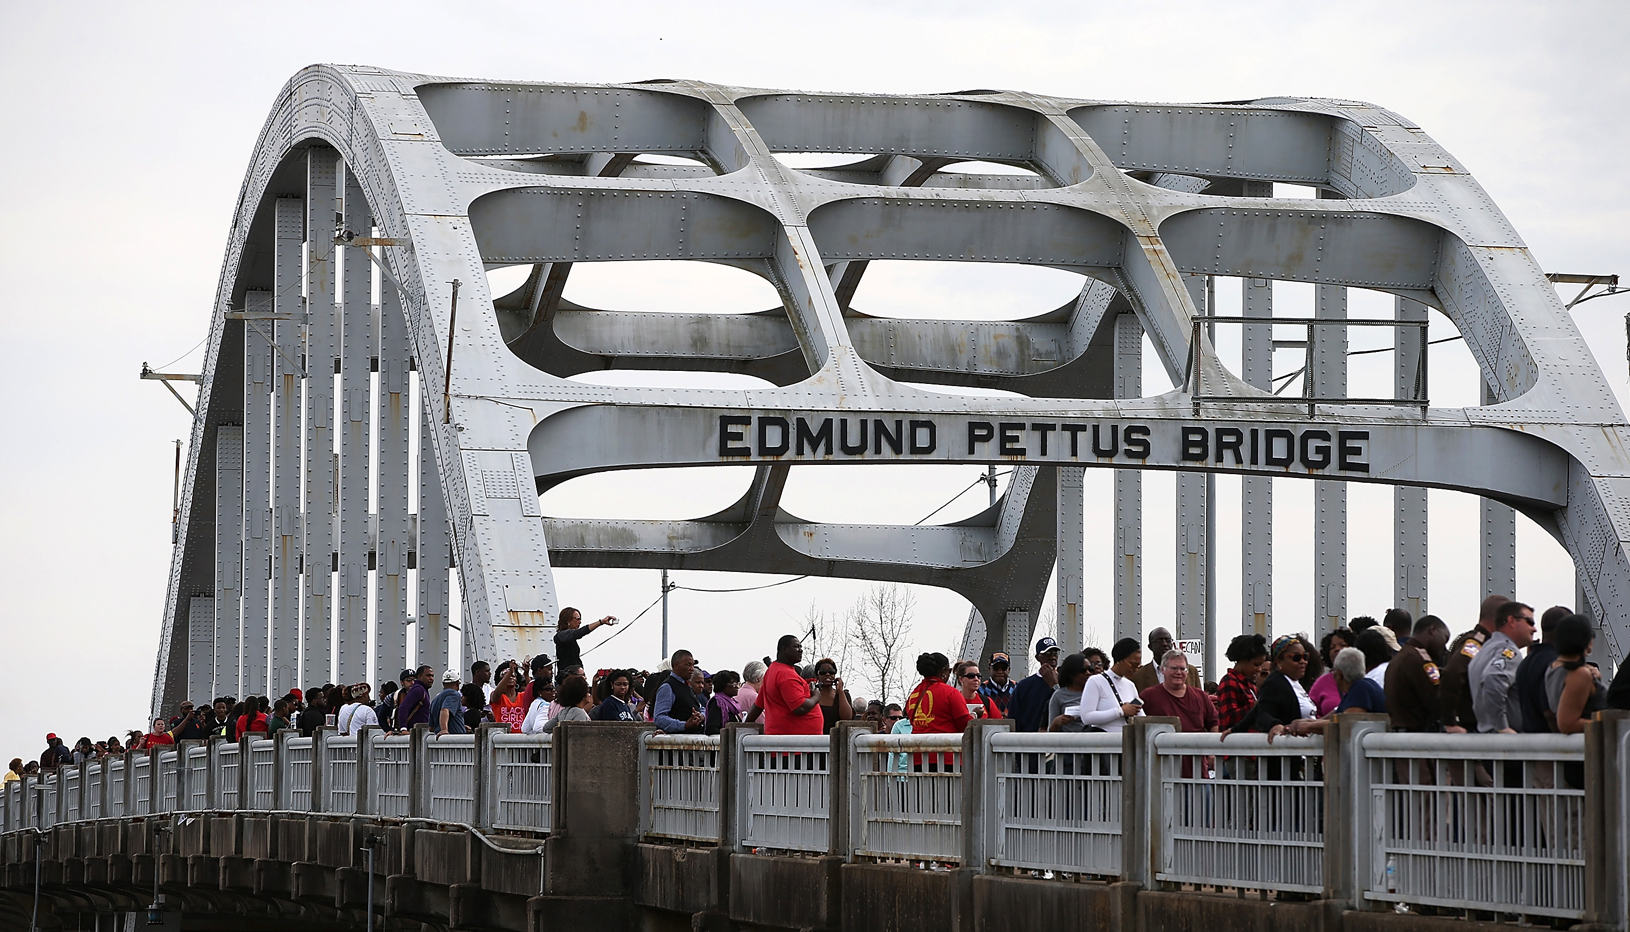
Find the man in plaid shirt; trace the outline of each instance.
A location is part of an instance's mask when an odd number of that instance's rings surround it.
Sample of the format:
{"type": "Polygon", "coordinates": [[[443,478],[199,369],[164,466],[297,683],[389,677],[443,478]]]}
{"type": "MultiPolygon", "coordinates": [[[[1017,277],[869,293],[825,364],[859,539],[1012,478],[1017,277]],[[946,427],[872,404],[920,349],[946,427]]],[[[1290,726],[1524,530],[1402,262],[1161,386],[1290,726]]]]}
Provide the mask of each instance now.
{"type": "Polygon", "coordinates": [[[979,694],[989,700],[999,718],[1009,718],[1008,708],[1016,686],[1009,678],[1011,664],[1009,655],[1004,652],[993,652],[990,662],[991,677],[978,688],[979,694]]]}

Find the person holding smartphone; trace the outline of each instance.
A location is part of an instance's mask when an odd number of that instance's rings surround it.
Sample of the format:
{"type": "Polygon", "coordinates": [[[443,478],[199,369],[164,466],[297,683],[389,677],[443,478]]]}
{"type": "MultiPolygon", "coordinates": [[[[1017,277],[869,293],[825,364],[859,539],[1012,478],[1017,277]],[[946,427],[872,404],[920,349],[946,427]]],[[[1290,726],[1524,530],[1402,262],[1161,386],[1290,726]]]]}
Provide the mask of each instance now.
{"type": "Polygon", "coordinates": [[[1080,719],[1089,730],[1096,728],[1108,732],[1119,732],[1134,718],[1143,714],[1142,703],[1131,677],[1142,663],[1141,647],[1135,639],[1124,638],[1114,645],[1111,652],[1112,664],[1110,669],[1088,678],[1083,688],[1080,705],[1080,719]]]}

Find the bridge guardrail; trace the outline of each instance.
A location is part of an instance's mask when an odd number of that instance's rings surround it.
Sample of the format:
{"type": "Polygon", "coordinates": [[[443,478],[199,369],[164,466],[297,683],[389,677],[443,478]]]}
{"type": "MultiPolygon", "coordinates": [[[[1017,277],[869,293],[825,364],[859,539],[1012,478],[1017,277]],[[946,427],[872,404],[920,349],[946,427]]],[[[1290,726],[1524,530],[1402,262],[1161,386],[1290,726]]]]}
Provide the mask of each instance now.
{"type": "Polygon", "coordinates": [[[1459,735],[1371,733],[1360,739],[1363,791],[1368,791],[1374,828],[1367,860],[1359,866],[1368,879],[1361,893],[1366,899],[1575,919],[1586,915],[1584,735],[1500,734],[1459,735]]]}
{"type": "MultiPolygon", "coordinates": [[[[847,723],[830,736],[763,736],[751,726],[730,726],[723,737],[642,734],[642,835],[654,840],[787,852],[1128,879],[1156,888],[1195,885],[1314,894],[1364,910],[1407,904],[1624,925],[1630,878],[1624,869],[1630,801],[1630,713],[1604,713],[1584,735],[1440,735],[1388,733],[1384,716],[1342,716],[1324,737],[1300,738],[1176,733],[1168,720],[1142,720],[1122,734],[1014,734],[1005,722],[978,722],[964,735],[878,735],[847,723]]],[[[102,818],[191,812],[272,809],[434,820],[502,831],[549,832],[553,821],[552,737],[511,734],[490,726],[465,736],[318,733],[159,748],[29,776],[0,788],[0,818],[6,833],[102,818]]]]}
{"type": "Polygon", "coordinates": [[[852,841],[855,856],[894,860],[931,860],[936,862],[961,863],[963,856],[963,775],[966,759],[961,735],[886,735],[859,733],[851,742],[851,772],[858,792],[852,841]]]}
{"type": "Polygon", "coordinates": [[[471,824],[476,824],[477,770],[474,735],[425,735],[422,751],[425,763],[423,780],[425,796],[423,811],[425,817],[441,821],[471,824]]]}
{"type": "Polygon", "coordinates": [[[987,803],[992,837],[989,848],[991,866],[1066,872],[1094,876],[1118,876],[1122,870],[1123,740],[1119,733],[1078,734],[994,732],[987,737],[987,778],[995,790],[987,803]]]}
{"type": "Polygon", "coordinates": [[[1323,737],[1281,737],[1271,742],[1261,734],[1238,734],[1221,741],[1216,734],[1184,734],[1170,731],[1153,735],[1155,775],[1159,782],[1158,805],[1161,845],[1156,879],[1164,882],[1210,884],[1316,894],[1323,890],[1324,829],[1323,737]]]}
{"type": "Polygon", "coordinates": [[[491,794],[490,813],[483,817],[483,822],[494,829],[548,832],[552,819],[552,744],[550,735],[521,735],[494,730],[485,735],[490,751],[491,794]]]}
{"type": "Polygon", "coordinates": [[[744,733],[737,742],[734,770],[740,781],[740,843],[744,848],[826,853],[831,848],[832,772],[832,744],[825,735],[802,736],[744,733]]]}
{"type": "Polygon", "coordinates": [[[719,843],[721,827],[720,739],[716,736],[648,732],[641,735],[641,757],[645,778],[643,783],[642,834],[648,837],[719,843]]]}

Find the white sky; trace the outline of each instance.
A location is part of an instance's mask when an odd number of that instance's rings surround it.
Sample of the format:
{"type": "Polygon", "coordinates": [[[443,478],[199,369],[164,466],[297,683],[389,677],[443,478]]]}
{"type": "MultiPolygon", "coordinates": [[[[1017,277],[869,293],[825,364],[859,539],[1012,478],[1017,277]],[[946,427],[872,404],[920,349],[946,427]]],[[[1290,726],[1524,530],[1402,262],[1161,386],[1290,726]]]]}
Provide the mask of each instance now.
{"type": "MultiPolygon", "coordinates": [[[[0,701],[0,760],[39,754],[44,732],[101,737],[141,725],[148,699],[170,555],[171,439],[188,435],[189,417],[160,386],[135,379],[141,362],[166,363],[204,336],[235,196],[264,116],[283,82],[305,63],[361,63],[454,76],[597,82],[678,76],[778,88],[916,93],[989,86],[1086,97],[1178,102],[1305,94],[1370,100],[1409,116],[1469,166],[1551,271],[1630,272],[1625,162],[1630,74],[1621,63],[1630,8],[1621,3],[1350,3],[1331,8],[1297,3],[1203,3],[938,5],[720,3],[556,13],[534,3],[226,6],[217,4],[10,4],[0,10],[0,118],[9,138],[0,151],[0,438],[0,633],[14,663],[0,701]]],[[[673,596],[673,644],[693,648],[707,668],[735,667],[770,650],[775,635],[798,628],[809,604],[840,614],[865,584],[809,580],[755,594],[673,596]]],[[[796,471],[785,506],[810,518],[915,522],[973,479],[976,467],[869,467],[807,467],[796,471]]],[[[546,497],[545,510],[557,514],[699,514],[732,498],[741,474],[722,468],[680,483],[592,477],[546,497]]],[[[1475,500],[1433,491],[1430,607],[1458,629],[1468,625],[1477,595],[1475,500]]],[[[1278,482],[1276,615],[1282,631],[1311,627],[1309,484],[1278,482]]],[[[1350,613],[1379,613],[1390,604],[1390,490],[1354,486],[1350,613]]],[[[939,284],[903,274],[868,280],[858,301],[896,308],[979,289],[1022,310],[1048,308],[1057,284],[1036,277],[939,284]]],[[[1171,616],[1172,476],[1155,473],[1145,480],[1145,619],[1152,625],[1171,616]]],[[[630,620],[657,595],[655,571],[558,571],[560,596],[594,618],[609,612],[630,620]]],[[[1109,615],[1108,472],[1089,471],[1087,616],[1101,642],[1109,615]]],[[[1524,521],[1517,597],[1541,606],[1572,600],[1571,571],[1559,548],[1524,521]]],[[[1585,304],[1574,313],[1610,379],[1626,398],[1624,298],[1585,304]]],[[[1219,529],[1220,634],[1230,635],[1238,607],[1238,479],[1222,478],[1219,529]]],[[[959,638],[967,604],[947,591],[917,590],[917,647],[946,650],[959,638]]],[[[1455,402],[1473,393],[1463,349],[1452,343],[1433,357],[1434,401],[1455,402]]],[[[589,663],[656,661],[655,611],[589,663]]],[[[768,581],[760,577],[677,573],[680,584],[719,589],[768,581]]],[[[935,520],[962,518],[984,504],[977,489],[935,520]]],[[[1278,291],[1281,310],[1307,297],[1291,285],[1278,291]]],[[[199,352],[171,368],[197,372],[199,352]]],[[[1151,368],[1144,390],[1161,389],[1151,368]]]]}

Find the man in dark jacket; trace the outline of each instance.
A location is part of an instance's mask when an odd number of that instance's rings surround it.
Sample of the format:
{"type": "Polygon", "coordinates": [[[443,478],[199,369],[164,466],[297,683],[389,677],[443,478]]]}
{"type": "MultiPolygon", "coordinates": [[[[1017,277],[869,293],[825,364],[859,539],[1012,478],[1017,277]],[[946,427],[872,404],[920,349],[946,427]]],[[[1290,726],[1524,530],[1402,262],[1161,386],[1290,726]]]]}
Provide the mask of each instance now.
{"type": "Polygon", "coordinates": [[[1035,657],[1038,663],[1037,672],[1021,680],[1014,689],[1008,710],[1009,717],[1013,719],[1015,730],[1022,732],[1046,732],[1048,724],[1048,705],[1057,684],[1057,671],[1061,649],[1053,637],[1039,639],[1035,646],[1035,657]]]}
{"type": "Polygon", "coordinates": [[[1526,733],[1548,733],[1552,731],[1549,703],[1544,684],[1546,672],[1557,658],[1557,653],[1553,640],[1553,632],[1558,622],[1573,613],[1571,609],[1554,605],[1543,614],[1539,628],[1543,640],[1532,644],[1517,669],[1514,681],[1522,716],[1518,729],[1526,733]]]}

